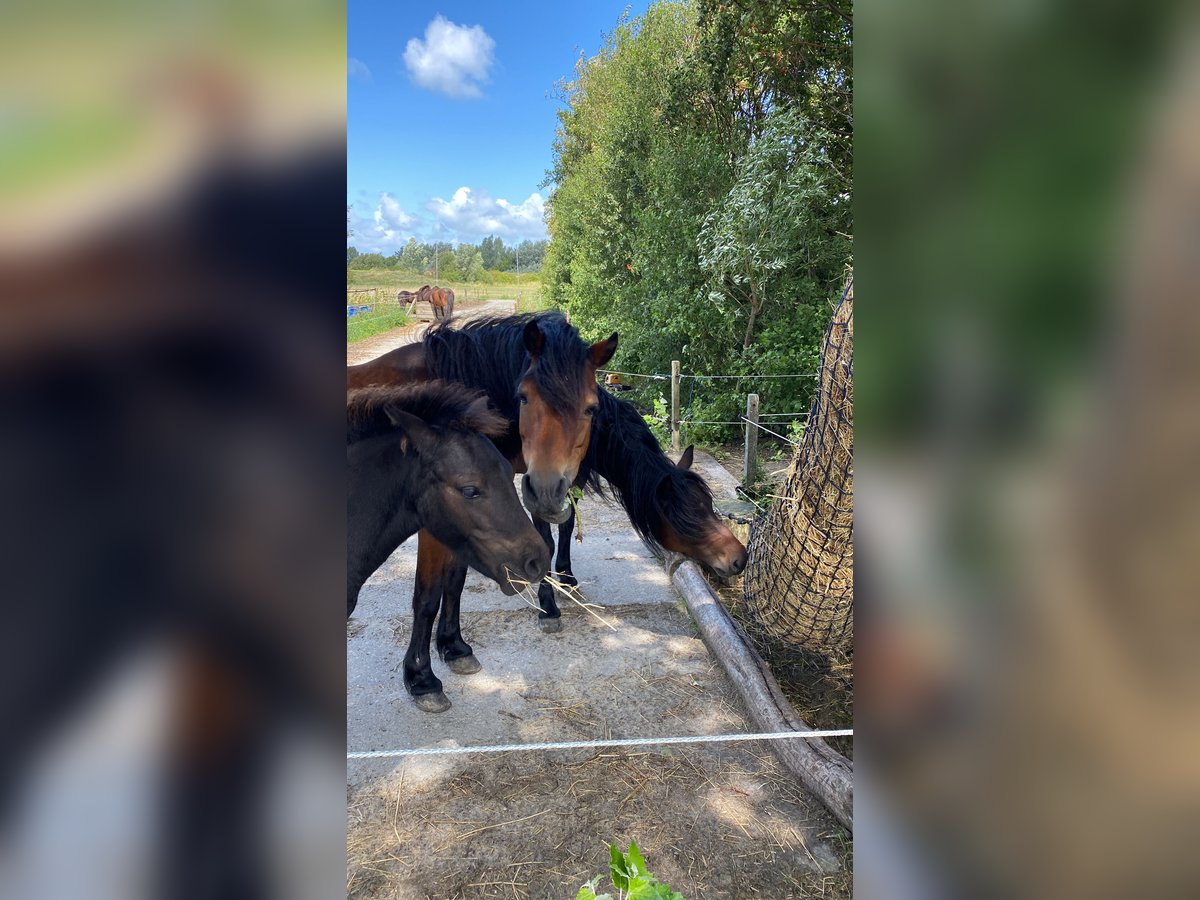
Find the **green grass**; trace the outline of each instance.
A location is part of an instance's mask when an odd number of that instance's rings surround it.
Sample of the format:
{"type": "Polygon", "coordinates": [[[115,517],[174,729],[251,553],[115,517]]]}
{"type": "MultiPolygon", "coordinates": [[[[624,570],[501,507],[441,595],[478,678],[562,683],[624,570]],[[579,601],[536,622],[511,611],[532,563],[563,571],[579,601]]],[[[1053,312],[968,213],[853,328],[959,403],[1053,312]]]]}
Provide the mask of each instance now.
{"type": "Polygon", "coordinates": [[[404,326],[408,321],[403,308],[389,305],[385,307],[376,306],[370,313],[359,313],[354,316],[347,318],[347,343],[354,343],[395,328],[404,326]]]}
{"type": "MultiPolygon", "coordinates": [[[[457,302],[483,302],[489,300],[515,300],[519,312],[536,311],[549,306],[544,300],[538,273],[528,273],[518,276],[514,273],[489,273],[485,276],[491,281],[472,282],[438,281],[437,285],[454,291],[457,302]]],[[[415,272],[382,268],[366,269],[347,268],[347,288],[378,288],[377,301],[392,301],[400,289],[414,291],[426,284],[434,284],[434,277],[415,272]]],[[[361,299],[361,303],[375,303],[369,294],[350,295],[361,299]]]]}

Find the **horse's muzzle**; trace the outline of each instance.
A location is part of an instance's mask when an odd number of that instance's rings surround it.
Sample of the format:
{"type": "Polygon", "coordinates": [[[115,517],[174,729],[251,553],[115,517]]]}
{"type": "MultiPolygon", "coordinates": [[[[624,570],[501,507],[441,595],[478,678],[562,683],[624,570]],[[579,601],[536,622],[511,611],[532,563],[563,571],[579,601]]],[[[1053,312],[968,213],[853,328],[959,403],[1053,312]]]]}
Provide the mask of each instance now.
{"type": "Polygon", "coordinates": [[[570,517],[571,507],[567,499],[567,492],[570,482],[564,477],[560,477],[550,484],[548,489],[540,482],[536,482],[526,473],[521,480],[523,502],[529,513],[537,518],[552,524],[562,524],[570,517]]]}

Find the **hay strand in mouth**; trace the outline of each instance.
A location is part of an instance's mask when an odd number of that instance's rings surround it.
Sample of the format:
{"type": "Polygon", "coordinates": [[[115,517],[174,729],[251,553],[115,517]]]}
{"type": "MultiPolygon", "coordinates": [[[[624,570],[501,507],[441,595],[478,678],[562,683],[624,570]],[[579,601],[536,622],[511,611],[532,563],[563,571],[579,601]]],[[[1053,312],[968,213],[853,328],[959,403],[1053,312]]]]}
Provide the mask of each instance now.
{"type": "MultiPolygon", "coordinates": [[[[596,609],[605,609],[602,605],[591,602],[574,587],[563,583],[548,575],[541,581],[550,585],[555,591],[568,599],[611,630],[616,631],[616,626],[594,611],[596,609]]],[[[520,586],[520,593],[529,604],[540,611],[541,607],[530,599],[526,591],[531,589],[533,583],[515,576],[506,566],[506,576],[511,584],[520,586]]]]}
{"type": "Polygon", "coordinates": [[[575,539],[576,543],[582,544],[584,537],[584,532],[582,519],[579,509],[579,502],[582,498],[583,494],[582,489],[573,486],[568,492],[568,499],[572,508],[575,519],[575,539]]]}

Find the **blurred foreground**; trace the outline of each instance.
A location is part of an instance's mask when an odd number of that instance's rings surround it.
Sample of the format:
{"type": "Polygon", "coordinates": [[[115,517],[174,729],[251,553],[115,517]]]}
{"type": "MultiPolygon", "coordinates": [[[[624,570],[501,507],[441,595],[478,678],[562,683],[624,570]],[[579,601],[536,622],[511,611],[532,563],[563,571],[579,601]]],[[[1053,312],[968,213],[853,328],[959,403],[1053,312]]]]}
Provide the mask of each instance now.
{"type": "Polygon", "coordinates": [[[344,882],[344,630],[337,604],[344,570],[344,500],[341,453],[343,315],[335,301],[344,285],[344,7],[335,3],[208,5],[134,2],[116,14],[92,3],[19,5],[7,10],[0,51],[0,471],[0,598],[0,895],[28,897],[336,897],[344,882]]]}
{"type": "Polygon", "coordinates": [[[1200,583],[1197,558],[1200,536],[1200,30],[1179,7],[1154,4],[923,4],[860,4],[857,19],[857,277],[862,303],[858,350],[858,554],[856,870],[860,897],[1196,897],[1200,862],[1191,847],[1200,828],[1200,583]]]}

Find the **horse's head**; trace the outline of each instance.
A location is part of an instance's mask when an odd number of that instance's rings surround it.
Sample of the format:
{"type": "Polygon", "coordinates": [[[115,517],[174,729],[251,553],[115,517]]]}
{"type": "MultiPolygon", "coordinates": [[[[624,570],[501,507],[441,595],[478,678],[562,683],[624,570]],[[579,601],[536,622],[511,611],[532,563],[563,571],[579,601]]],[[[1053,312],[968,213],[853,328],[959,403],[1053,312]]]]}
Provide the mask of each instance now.
{"type": "Polygon", "coordinates": [[[697,560],[710,568],[721,578],[734,577],[743,571],[747,562],[747,551],[740,541],[721,520],[713,506],[711,491],[701,477],[690,470],[693,460],[693,447],[689,446],[682,455],[674,470],[662,478],[655,490],[654,504],[657,513],[654,537],[665,548],[697,560]]]}
{"type": "MultiPolygon", "coordinates": [[[[445,427],[435,427],[407,412],[392,408],[387,414],[422,460],[419,492],[414,501],[424,528],[464,562],[496,581],[507,595],[519,591],[507,576],[535,583],[549,570],[549,552],[522,507],[513,486],[512,467],[484,434],[458,423],[445,427]]],[[[479,398],[465,416],[467,423],[495,421],[496,425],[485,430],[499,434],[507,425],[497,416],[486,409],[486,399],[479,398]]]]}
{"type": "Polygon", "coordinates": [[[588,447],[593,420],[599,401],[594,372],[611,358],[617,347],[618,336],[615,332],[606,340],[587,345],[572,328],[546,323],[550,334],[534,318],[524,328],[524,341],[529,360],[517,383],[521,444],[527,471],[522,480],[522,496],[529,513],[555,525],[564,522],[570,514],[567,492],[576,479],[588,447]]]}

